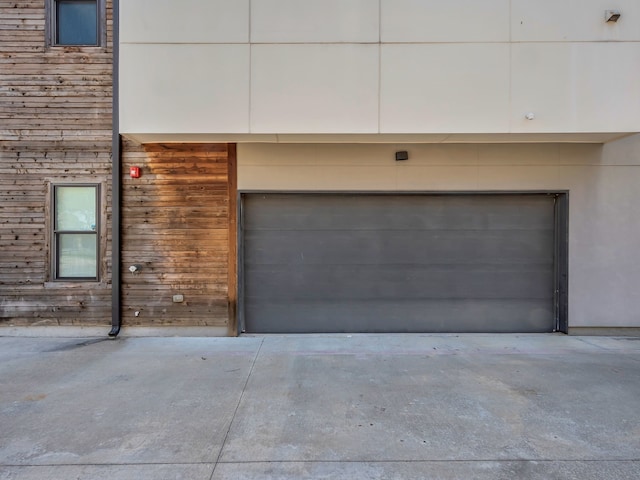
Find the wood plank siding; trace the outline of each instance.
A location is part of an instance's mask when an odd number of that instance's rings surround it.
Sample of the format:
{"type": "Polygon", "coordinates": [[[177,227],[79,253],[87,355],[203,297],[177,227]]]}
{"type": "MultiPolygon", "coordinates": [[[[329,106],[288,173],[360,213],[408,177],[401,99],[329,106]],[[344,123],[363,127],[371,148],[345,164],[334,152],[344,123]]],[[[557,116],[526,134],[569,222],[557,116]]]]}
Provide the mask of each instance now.
{"type": "Polygon", "coordinates": [[[0,325],[109,325],[111,316],[111,207],[112,69],[112,5],[110,0],[106,1],[106,45],[98,47],[47,47],[45,2],[41,0],[0,0],[0,325]],[[57,183],[99,183],[101,187],[99,282],[54,282],[50,277],[50,187],[57,183]]]}
{"type": "MultiPolygon", "coordinates": [[[[0,326],[55,325],[110,326],[112,285],[111,268],[112,65],[112,2],[106,1],[106,45],[98,47],[47,47],[45,2],[41,0],[0,1],[0,326]],[[51,193],[53,184],[84,184],[101,185],[99,282],[55,281],[52,277],[52,230],[51,193]]],[[[236,208],[235,145],[213,144],[140,145],[123,139],[121,223],[122,326],[211,326],[227,328],[230,335],[235,334],[236,208]],[[128,175],[131,164],[142,168],[142,177],[134,180],[128,175]],[[140,273],[129,273],[129,265],[141,265],[140,273]],[[184,302],[173,302],[173,295],[184,295],[184,302]]]]}
{"type": "Polygon", "coordinates": [[[150,144],[142,146],[125,140],[122,151],[122,288],[123,326],[143,325],[204,326],[226,327],[230,335],[235,334],[235,280],[236,220],[235,145],[217,144],[150,144]],[[141,178],[131,178],[128,171],[132,165],[141,168],[141,178]],[[173,301],[173,295],[183,295],[185,301],[178,303],[173,301]],[[140,265],[140,271],[135,273],[129,271],[130,265],[140,265]]]}

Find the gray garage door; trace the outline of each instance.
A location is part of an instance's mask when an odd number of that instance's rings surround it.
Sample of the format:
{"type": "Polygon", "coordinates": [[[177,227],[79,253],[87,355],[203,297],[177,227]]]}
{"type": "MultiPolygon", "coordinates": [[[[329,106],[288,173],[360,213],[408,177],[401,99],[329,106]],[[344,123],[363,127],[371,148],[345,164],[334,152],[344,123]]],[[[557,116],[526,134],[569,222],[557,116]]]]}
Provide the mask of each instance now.
{"type": "Polygon", "coordinates": [[[242,205],[243,257],[242,261],[243,317],[246,331],[258,333],[350,332],[548,332],[554,329],[554,195],[368,195],[314,194],[245,194],[242,205]]]}

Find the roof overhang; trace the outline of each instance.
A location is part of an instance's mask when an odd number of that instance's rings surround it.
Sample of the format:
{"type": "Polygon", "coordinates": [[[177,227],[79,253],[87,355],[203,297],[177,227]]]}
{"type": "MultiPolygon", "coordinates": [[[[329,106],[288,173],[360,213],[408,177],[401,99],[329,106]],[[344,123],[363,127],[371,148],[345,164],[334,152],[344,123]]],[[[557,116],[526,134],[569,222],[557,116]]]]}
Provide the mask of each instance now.
{"type": "Polygon", "coordinates": [[[192,134],[184,133],[121,133],[124,137],[143,144],[150,143],[393,143],[409,144],[414,143],[587,143],[604,144],[636,133],[638,132],[607,132],[603,133],[519,133],[471,134],[467,133],[445,134],[244,134],[196,133],[192,134]]]}

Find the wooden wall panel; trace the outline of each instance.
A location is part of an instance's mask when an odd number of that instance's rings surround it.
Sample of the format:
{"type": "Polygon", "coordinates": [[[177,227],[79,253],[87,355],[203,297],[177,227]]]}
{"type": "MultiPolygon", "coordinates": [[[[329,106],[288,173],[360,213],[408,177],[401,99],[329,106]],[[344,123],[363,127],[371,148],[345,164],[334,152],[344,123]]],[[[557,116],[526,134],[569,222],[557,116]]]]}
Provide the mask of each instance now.
{"type": "Polygon", "coordinates": [[[235,251],[230,253],[230,245],[235,245],[235,202],[235,185],[232,180],[235,176],[235,146],[223,144],[160,144],[140,145],[125,140],[123,148],[122,209],[122,258],[123,326],[144,325],[227,326],[230,334],[234,334],[235,288],[235,251]],[[133,165],[141,168],[141,178],[130,178],[128,169],[133,165]],[[178,293],[184,295],[184,303],[174,303],[171,298],[178,293]],[[130,273],[130,265],[141,265],[140,273],[130,273]]]}
{"type": "Polygon", "coordinates": [[[0,0],[0,325],[109,325],[111,312],[110,224],[111,220],[110,181],[111,161],[112,43],[112,15],[111,0],[107,0],[107,44],[103,47],[46,47],[44,0],[0,0]],[[102,220],[101,283],[58,283],[49,281],[48,182],[74,182],[101,183],[103,187],[102,220]]]}

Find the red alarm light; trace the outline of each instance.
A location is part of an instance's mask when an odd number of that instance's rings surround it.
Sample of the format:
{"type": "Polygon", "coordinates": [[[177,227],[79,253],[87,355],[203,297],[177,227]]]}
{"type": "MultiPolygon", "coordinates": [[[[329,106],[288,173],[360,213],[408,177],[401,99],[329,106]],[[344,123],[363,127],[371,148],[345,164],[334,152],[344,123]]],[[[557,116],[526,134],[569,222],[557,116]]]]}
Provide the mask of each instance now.
{"type": "Polygon", "coordinates": [[[141,173],[140,168],[141,167],[135,166],[131,166],[130,169],[130,177],[133,178],[139,178],[141,173]]]}

